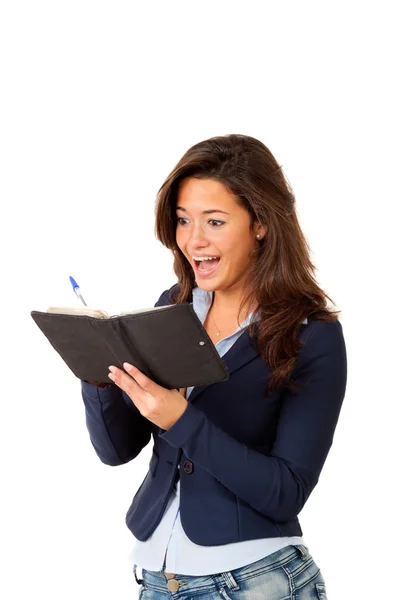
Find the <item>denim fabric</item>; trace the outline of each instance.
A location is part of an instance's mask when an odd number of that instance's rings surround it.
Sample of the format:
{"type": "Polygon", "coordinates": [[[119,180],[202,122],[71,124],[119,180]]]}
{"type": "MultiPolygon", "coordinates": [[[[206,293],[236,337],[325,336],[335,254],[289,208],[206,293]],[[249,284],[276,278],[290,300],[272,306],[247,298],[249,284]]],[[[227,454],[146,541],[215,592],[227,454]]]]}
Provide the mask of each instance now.
{"type": "Polygon", "coordinates": [[[176,574],[175,578],[181,585],[176,592],[169,591],[167,584],[168,580],[163,571],[149,571],[142,569],[142,580],[136,578],[136,565],[134,569],[136,581],[141,584],[138,600],[165,600],[169,599],[190,600],[236,600],[327,600],[326,587],[322,573],[310,554],[307,547],[300,545],[290,545],[273,553],[262,559],[240,568],[222,573],[204,576],[188,576],[176,574]]]}

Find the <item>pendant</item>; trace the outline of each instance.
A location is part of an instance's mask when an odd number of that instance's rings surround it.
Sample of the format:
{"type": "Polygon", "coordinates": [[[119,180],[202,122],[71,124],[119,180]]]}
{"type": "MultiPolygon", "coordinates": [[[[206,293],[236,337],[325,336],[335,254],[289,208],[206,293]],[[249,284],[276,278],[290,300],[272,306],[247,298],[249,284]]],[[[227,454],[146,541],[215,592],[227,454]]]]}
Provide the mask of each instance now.
{"type": "Polygon", "coordinates": [[[218,338],[220,336],[220,332],[219,332],[215,335],[217,335],[218,338]]]}

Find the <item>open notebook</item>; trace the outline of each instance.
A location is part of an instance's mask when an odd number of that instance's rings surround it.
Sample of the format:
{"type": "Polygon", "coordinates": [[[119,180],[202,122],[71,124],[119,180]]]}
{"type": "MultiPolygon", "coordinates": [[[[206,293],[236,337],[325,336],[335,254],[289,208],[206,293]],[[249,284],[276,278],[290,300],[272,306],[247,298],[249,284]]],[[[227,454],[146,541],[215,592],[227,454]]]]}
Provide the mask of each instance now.
{"type": "Polygon", "coordinates": [[[171,305],[129,311],[125,311],[118,315],[109,316],[105,311],[92,309],[87,307],[50,307],[46,312],[34,311],[30,313],[36,324],[77,378],[82,380],[110,383],[108,365],[114,365],[122,369],[124,361],[134,365],[155,382],[169,389],[190,387],[220,382],[229,379],[229,372],[193,308],[192,303],[180,303],[171,305]]]}

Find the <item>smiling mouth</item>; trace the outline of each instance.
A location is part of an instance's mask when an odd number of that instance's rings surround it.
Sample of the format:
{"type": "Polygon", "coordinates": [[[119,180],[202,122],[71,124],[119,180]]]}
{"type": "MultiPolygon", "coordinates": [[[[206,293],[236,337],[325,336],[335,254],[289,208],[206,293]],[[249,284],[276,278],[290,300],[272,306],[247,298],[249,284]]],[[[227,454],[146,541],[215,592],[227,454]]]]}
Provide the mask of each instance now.
{"type": "Polygon", "coordinates": [[[195,268],[195,272],[202,276],[206,276],[212,274],[216,269],[220,261],[220,257],[210,260],[197,261],[193,259],[194,266],[195,268]]]}

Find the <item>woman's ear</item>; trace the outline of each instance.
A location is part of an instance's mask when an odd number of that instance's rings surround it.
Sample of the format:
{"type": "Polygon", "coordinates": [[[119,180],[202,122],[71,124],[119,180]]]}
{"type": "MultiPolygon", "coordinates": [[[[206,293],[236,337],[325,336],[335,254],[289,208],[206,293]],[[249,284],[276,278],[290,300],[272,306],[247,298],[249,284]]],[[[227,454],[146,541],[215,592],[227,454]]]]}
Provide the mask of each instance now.
{"type": "Polygon", "coordinates": [[[266,236],[267,230],[264,226],[258,223],[255,227],[255,230],[256,238],[259,242],[260,241],[266,236]]]}

